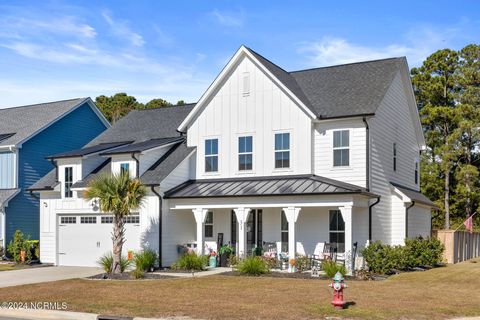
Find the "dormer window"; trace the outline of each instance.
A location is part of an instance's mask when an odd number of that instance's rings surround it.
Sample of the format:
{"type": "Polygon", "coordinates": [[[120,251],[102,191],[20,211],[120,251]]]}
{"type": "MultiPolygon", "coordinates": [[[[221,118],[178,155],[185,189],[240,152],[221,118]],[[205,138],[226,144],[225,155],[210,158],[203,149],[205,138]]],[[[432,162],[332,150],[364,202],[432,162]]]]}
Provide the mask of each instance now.
{"type": "Polygon", "coordinates": [[[67,198],[71,198],[73,197],[73,193],[71,189],[73,184],[73,167],[65,167],[64,170],[64,181],[65,179],[64,186],[64,197],[67,198]]]}
{"type": "Polygon", "coordinates": [[[120,166],[120,173],[123,174],[129,174],[129,163],[121,163],[120,166]]]}

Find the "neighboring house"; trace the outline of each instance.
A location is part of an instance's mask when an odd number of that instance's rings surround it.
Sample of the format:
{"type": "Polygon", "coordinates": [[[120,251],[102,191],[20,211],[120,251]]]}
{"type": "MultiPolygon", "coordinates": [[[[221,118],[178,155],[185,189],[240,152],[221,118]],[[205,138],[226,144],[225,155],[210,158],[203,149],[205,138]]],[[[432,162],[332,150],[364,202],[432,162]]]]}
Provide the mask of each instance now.
{"type": "Polygon", "coordinates": [[[58,167],[58,184],[54,170],[31,188],[41,193],[41,260],[61,265],[94,265],[98,257],[111,249],[111,216],[100,214],[97,201],[86,201],[82,195],[89,181],[102,172],[115,173],[125,170],[142,180],[149,190],[144,206],[127,220],[126,250],[138,250],[144,245],[160,252],[162,266],[168,266],[178,258],[178,245],[199,244],[197,251],[202,254],[207,247],[216,251],[218,238],[235,246],[238,254],[246,254],[256,246],[268,245],[270,249],[293,256],[322,253],[327,242],[350,264],[356,243],[359,250],[372,240],[380,240],[389,244],[402,244],[405,237],[430,236],[432,202],[419,192],[419,154],[425,145],[405,58],[395,58],[291,72],[287,72],[246,47],[242,46],[195,105],[182,106],[132,112],[83,149],[52,156],[58,167]]]}
{"type": "Polygon", "coordinates": [[[83,146],[103,131],[110,126],[90,98],[83,98],[11,108],[0,109],[0,238],[4,247],[7,245],[16,230],[20,230],[32,239],[39,239],[39,206],[38,195],[33,195],[27,190],[31,185],[53,169],[53,164],[44,157],[51,154],[83,146]]]}

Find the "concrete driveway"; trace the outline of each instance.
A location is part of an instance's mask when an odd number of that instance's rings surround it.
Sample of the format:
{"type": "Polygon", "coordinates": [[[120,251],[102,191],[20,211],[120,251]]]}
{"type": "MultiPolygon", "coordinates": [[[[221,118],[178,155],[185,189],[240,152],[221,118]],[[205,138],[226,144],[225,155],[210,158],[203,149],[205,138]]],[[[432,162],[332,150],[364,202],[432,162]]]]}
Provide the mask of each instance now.
{"type": "Polygon", "coordinates": [[[86,277],[92,276],[103,272],[101,268],[87,267],[82,267],[52,266],[50,267],[40,267],[0,272],[0,287],[7,287],[21,285],[38,283],[86,277]]]}

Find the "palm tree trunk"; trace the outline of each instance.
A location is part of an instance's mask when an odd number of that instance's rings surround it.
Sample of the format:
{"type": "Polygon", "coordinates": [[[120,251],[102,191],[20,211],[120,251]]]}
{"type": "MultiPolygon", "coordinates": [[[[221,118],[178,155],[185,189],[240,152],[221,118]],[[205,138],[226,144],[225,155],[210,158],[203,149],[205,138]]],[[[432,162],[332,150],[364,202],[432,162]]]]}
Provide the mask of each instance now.
{"type": "Polygon", "coordinates": [[[114,215],[114,227],[112,239],[113,243],[113,263],[111,273],[116,274],[121,273],[121,263],[122,249],[124,242],[124,236],[125,232],[124,225],[124,218],[118,215],[114,215]]]}

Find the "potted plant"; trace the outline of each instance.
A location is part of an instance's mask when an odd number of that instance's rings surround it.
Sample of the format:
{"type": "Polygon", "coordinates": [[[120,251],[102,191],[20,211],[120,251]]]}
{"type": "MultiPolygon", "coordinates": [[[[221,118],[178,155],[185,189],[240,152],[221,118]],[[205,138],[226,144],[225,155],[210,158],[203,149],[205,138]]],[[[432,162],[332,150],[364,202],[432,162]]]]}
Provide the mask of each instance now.
{"type": "Polygon", "coordinates": [[[227,267],[229,258],[234,252],[234,251],[233,247],[227,244],[222,246],[221,247],[218,253],[219,253],[220,259],[220,267],[227,267]]]}

